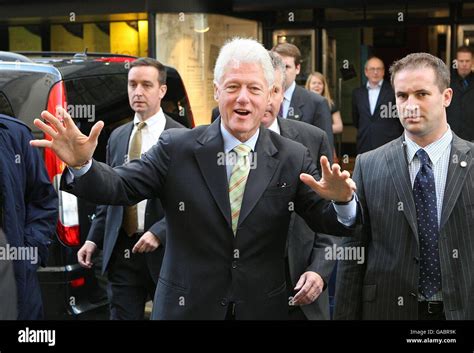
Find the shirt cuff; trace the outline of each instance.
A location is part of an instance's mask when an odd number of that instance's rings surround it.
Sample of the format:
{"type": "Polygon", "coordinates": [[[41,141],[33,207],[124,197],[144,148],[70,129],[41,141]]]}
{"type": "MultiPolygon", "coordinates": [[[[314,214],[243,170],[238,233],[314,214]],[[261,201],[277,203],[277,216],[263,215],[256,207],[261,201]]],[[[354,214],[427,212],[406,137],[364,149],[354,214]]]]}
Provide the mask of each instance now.
{"type": "Polygon", "coordinates": [[[344,205],[336,205],[333,201],[333,206],[336,212],[338,221],[342,224],[348,227],[352,226],[355,223],[357,215],[357,196],[358,195],[354,194],[354,197],[348,204],[344,205]]]}
{"type": "Polygon", "coordinates": [[[78,178],[82,176],[88,172],[91,167],[92,163],[92,160],[91,160],[85,164],[82,168],[78,169],[76,169],[68,167],[68,169],[69,173],[66,176],[66,181],[68,184],[72,182],[75,179],[73,178],[78,178]]]}

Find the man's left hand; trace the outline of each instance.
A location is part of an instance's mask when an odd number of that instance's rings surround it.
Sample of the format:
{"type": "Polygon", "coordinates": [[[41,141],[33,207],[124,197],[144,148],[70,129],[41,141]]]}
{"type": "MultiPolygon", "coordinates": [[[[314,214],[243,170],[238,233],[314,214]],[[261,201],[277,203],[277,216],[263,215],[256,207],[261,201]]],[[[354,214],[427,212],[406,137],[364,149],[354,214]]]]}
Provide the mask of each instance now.
{"type": "Polygon", "coordinates": [[[355,182],[350,177],[350,173],[346,170],[341,172],[341,167],[337,164],[333,164],[332,168],[326,156],[322,156],[320,160],[322,173],[322,177],[320,181],[316,181],[313,176],[303,173],[300,176],[301,181],[310,187],[323,198],[329,200],[333,200],[339,202],[347,202],[351,200],[356,189],[355,182]]]}
{"type": "Polygon", "coordinates": [[[146,231],[140,238],[135,245],[132,250],[132,253],[146,253],[151,252],[157,249],[160,244],[159,240],[154,234],[149,231],[146,231]]]}
{"type": "Polygon", "coordinates": [[[300,291],[296,294],[293,299],[293,305],[303,305],[310,304],[316,300],[321,293],[324,287],[324,281],[318,273],[312,271],[308,271],[303,273],[300,278],[294,289],[300,291]]]}

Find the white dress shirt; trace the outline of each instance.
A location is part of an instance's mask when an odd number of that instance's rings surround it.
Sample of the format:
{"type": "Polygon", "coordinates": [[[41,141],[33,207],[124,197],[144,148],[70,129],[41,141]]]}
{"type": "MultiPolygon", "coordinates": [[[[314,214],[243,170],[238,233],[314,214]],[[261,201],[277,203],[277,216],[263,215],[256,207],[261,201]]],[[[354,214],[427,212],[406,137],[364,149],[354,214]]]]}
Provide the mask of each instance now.
{"type": "MultiPolygon", "coordinates": [[[[151,147],[157,143],[161,134],[164,130],[166,123],[166,119],[163,112],[161,108],[160,108],[159,112],[154,115],[146,120],[146,124],[141,131],[142,135],[142,139],[141,154],[147,152],[151,147]]],[[[144,229],[146,205],[147,200],[143,200],[137,204],[138,226],[137,232],[142,232],[147,231],[144,229]]],[[[129,148],[132,139],[137,130],[137,125],[141,122],[136,113],[133,121],[134,127],[130,136],[129,143],[129,148]]]]}
{"type": "Polygon", "coordinates": [[[373,116],[375,109],[376,105],[381,89],[383,82],[383,78],[382,80],[378,82],[375,86],[372,86],[368,81],[366,87],[367,87],[369,100],[370,110],[370,111],[373,116]]]}
{"type": "MultiPolygon", "coordinates": [[[[295,80],[288,88],[284,93],[284,99],[282,103],[283,110],[282,111],[283,115],[282,116],[283,118],[287,118],[289,110],[291,100],[296,87],[296,85],[295,80]]],[[[291,113],[294,114],[294,112],[291,113]]]]}

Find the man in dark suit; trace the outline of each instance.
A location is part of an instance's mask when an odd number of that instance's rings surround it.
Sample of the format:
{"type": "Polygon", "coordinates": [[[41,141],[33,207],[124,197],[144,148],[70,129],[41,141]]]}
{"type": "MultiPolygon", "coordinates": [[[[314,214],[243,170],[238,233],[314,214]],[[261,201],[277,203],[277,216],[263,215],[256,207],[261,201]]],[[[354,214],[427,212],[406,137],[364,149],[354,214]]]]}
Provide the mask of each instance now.
{"type": "Polygon", "coordinates": [[[383,79],[385,71],[383,61],[376,57],[372,57],[365,63],[365,74],[368,81],[365,85],[354,90],[352,96],[352,109],[353,123],[357,130],[357,153],[363,153],[375,149],[400,136],[403,130],[396,113],[395,97],[394,92],[389,82],[383,79]]]}
{"type": "MultiPolygon", "coordinates": [[[[41,157],[37,150],[31,148],[29,143],[33,137],[28,126],[17,119],[0,114],[0,225],[6,237],[6,242],[12,251],[6,251],[2,254],[9,256],[13,263],[17,293],[16,307],[19,320],[39,320],[44,318],[40,284],[37,271],[40,266],[46,266],[49,252],[48,248],[55,233],[57,219],[58,203],[57,193],[52,185],[48,174],[41,157]]],[[[6,259],[0,259],[1,263],[6,259]]]]}
{"type": "MultiPolygon", "coordinates": [[[[158,144],[138,160],[133,160],[127,165],[114,168],[91,159],[103,122],[96,122],[89,137],[82,135],[66,113],[63,127],[59,120],[46,111],[41,114],[54,128],[37,119],[34,124],[52,136],[52,140],[36,140],[31,145],[51,148],[69,167],[63,176],[62,188],[92,202],[114,204],[133,204],[140,200],[159,196],[165,212],[167,225],[166,250],[155,296],[153,319],[284,319],[288,316],[285,274],[283,256],[291,213],[295,210],[315,230],[349,237],[361,219],[354,193],[355,185],[346,170],[342,172],[337,164],[331,168],[325,156],[321,158],[322,178],[318,183],[319,175],[305,147],[259,126],[268,102],[274,73],[269,55],[263,46],[254,40],[237,38],[229,42],[221,49],[214,71],[215,94],[218,100],[221,117],[209,126],[200,126],[192,130],[172,129],[163,133],[158,144]],[[70,143],[79,140],[83,143],[70,143]]],[[[303,284],[299,294],[301,301],[312,301],[318,296],[318,289],[312,282],[303,284]]]]}
{"type": "Polygon", "coordinates": [[[467,46],[460,46],[456,53],[456,66],[451,75],[451,87],[453,91],[453,98],[451,103],[447,109],[447,118],[451,129],[460,137],[469,141],[474,141],[474,74],[472,71],[472,50],[467,46]]]}
{"type": "MultiPolygon", "coordinates": [[[[109,300],[111,309],[111,319],[135,320],[144,318],[144,308],[147,298],[153,298],[161,266],[164,251],[162,247],[158,248],[162,236],[158,222],[164,215],[160,200],[155,198],[139,203],[136,207],[136,214],[132,215],[136,222],[130,231],[127,222],[127,212],[134,211],[122,206],[98,206],[96,216],[93,221],[86,242],[78,253],[79,263],[85,267],[92,267],[91,257],[97,247],[103,249],[103,257],[102,272],[107,271],[109,300]]],[[[132,158],[133,149],[132,145],[136,139],[135,135],[140,134],[140,154],[145,152],[157,142],[163,130],[184,127],[163,113],[160,103],[166,92],[166,74],[164,66],[156,60],[148,58],[141,58],[131,63],[128,78],[128,92],[130,105],[135,112],[134,120],[114,130],[110,137],[107,148],[107,164],[113,167],[125,164],[132,158]],[[139,128],[143,122],[144,126],[139,128]]]]}
{"type": "Polygon", "coordinates": [[[401,137],[373,151],[360,155],[356,162],[354,177],[358,187],[357,195],[363,206],[366,222],[362,231],[352,239],[344,243],[346,255],[356,252],[364,254],[362,261],[357,261],[348,257],[339,262],[336,296],[335,319],[390,319],[411,320],[474,319],[472,292],[474,285],[474,265],[472,253],[474,246],[474,188],[474,144],[458,138],[447,125],[446,108],[450,103],[453,91],[449,87],[449,70],[440,59],[425,53],[415,53],[395,62],[390,71],[395,92],[400,120],[405,130],[401,137]]]}
{"type": "MultiPolygon", "coordinates": [[[[285,262],[289,303],[289,319],[327,320],[330,318],[329,309],[329,296],[326,287],[334,267],[334,262],[325,258],[327,248],[332,248],[336,238],[312,231],[301,217],[293,213],[291,217],[289,231],[285,253],[285,262]],[[300,303],[297,294],[303,284],[309,280],[313,281],[316,285],[320,294],[315,301],[307,303],[300,303]]],[[[272,96],[262,119],[262,125],[280,135],[300,143],[307,147],[314,162],[321,173],[319,161],[322,155],[327,156],[331,160],[331,149],[326,135],[322,129],[297,121],[278,117],[283,98],[285,79],[285,65],[280,56],[273,52],[269,52],[275,72],[275,79],[272,96]]]]}
{"type": "Polygon", "coordinates": [[[301,53],[297,46],[290,43],[280,43],[271,50],[280,55],[286,67],[285,74],[285,91],[280,115],[284,118],[296,120],[304,122],[320,128],[326,132],[330,145],[334,147],[334,141],[332,129],[332,118],[328,103],[325,98],[313,92],[308,91],[303,87],[298,86],[295,81],[296,77],[300,72],[301,66],[301,53]]]}

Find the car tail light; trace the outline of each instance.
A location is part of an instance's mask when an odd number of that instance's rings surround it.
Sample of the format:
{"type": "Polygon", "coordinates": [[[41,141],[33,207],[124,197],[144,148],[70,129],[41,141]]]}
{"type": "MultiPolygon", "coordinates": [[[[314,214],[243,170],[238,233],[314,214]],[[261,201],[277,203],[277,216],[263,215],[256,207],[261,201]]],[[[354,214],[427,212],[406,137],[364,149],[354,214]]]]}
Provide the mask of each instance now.
{"type": "Polygon", "coordinates": [[[94,61],[108,63],[115,62],[113,63],[120,62],[132,62],[136,60],[136,58],[132,57],[104,57],[100,58],[94,59],[94,61]]]}
{"type": "MultiPolygon", "coordinates": [[[[57,227],[58,236],[61,242],[68,246],[76,246],[80,245],[80,233],[77,197],[59,190],[60,180],[65,165],[56,155],[51,149],[45,149],[44,154],[45,164],[51,181],[58,192],[59,204],[59,217],[57,227]]],[[[64,82],[60,81],[53,86],[49,94],[47,108],[50,113],[55,114],[57,105],[67,108],[64,82]]],[[[52,138],[45,133],[45,138],[49,140],[52,138]]]]}
{"type": "Polygon", "coordinates": [[[85,278],[84,277],[80,277],[80,278],[75,279],[70,282],[70,286],[74,288],[75,288],[79,287],[84,286],[85,282],[85,278]]]}

